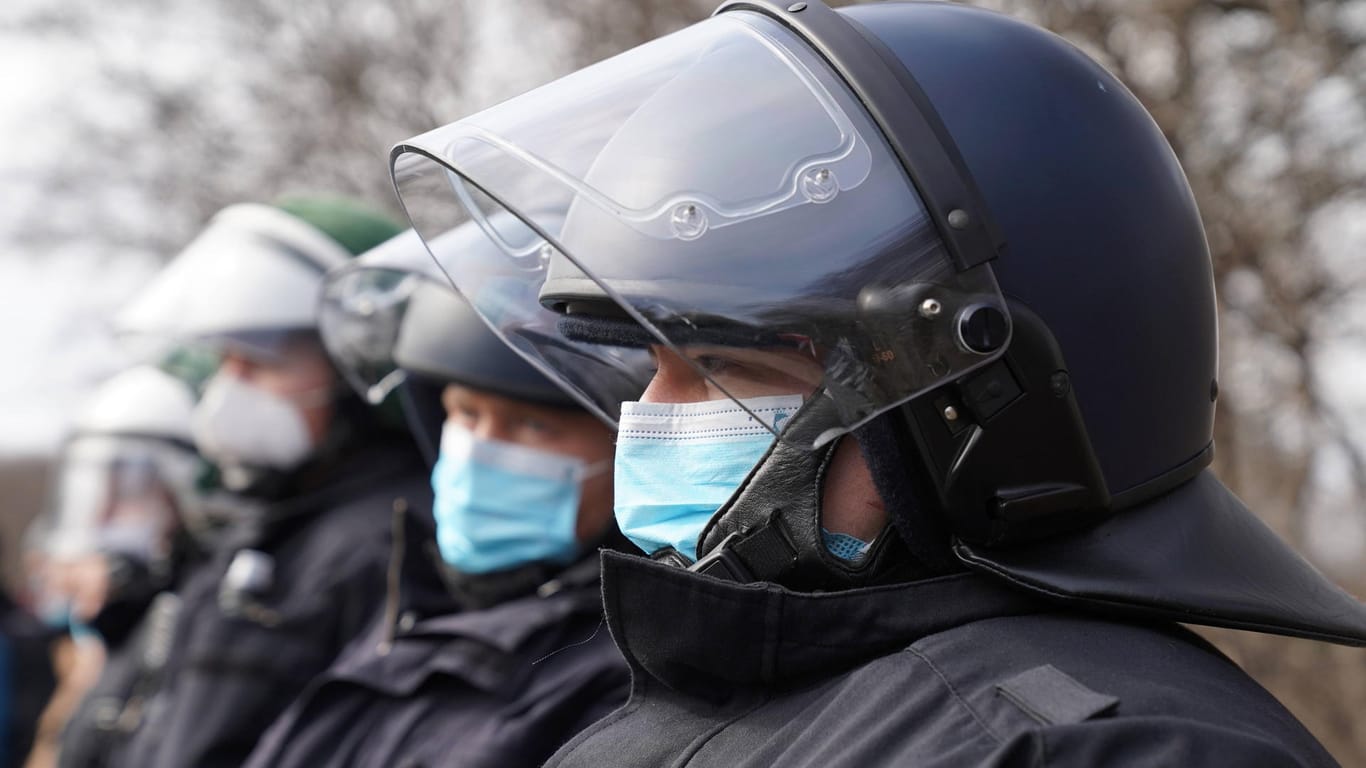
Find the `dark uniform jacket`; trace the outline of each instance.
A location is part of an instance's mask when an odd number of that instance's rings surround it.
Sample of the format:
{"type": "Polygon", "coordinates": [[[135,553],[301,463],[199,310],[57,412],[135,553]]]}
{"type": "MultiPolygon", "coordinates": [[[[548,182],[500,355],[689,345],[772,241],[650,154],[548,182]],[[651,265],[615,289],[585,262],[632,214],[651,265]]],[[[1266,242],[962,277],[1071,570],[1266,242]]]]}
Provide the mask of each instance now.
{"type": "Polygon", "coordinates": [[[267,727],[364,627],[383,600],[392,507],[406,503],[427,504],[430,498],[423,464],[407,444],[376,439],[344,460],[335,463],[317,489],[267,509],[262,526],[223,547],[209,563],[189,576],[183,589],[172,649],[161,674],[163,683],[146,704],[139,728],[110,764],[139,768],[240,766],[267,727]],[[248,590],[233,589],[228,568],[244,549],[262,553],[273,565],[272,577],[248,590]]]}
{"type": "Polygon", "coordinates": [[[325,674],[321,675],[265,735],[247,764],[255,768],[314,768],[320,766],[484,766],[506,768],[538,766],[571,736],[625,702],[629,675],[603,624],[596,556],[585,558],[533,592],[486,608],[462,610],[442,582],[432,549],[431,527],[409,519],[398,606],[391,605],[358,642],[353,644],[325,674]]]}
{"type": "Polygon", "coordinates": [[[34,741],[40,716],[55,686],[54,671],[51,664],[50,647],[58,635],[11,601],[7,594],[0,590],[0,768],[22,765],[34,741]]]}
{"type": "Polygon", "coordinates": [[[58,760],[59,768],[100,768],[109,764],[116,750],[140,726],[149,698],[157,692],[170,650],[181,601],[174,592],[166,591],[156,596],[135,629],[119,644],[106,643],[107,656],[98,681],[85,695],[63,729],[58,760]]]}
{"type": "Polygon", "coordinates": [[[558,768],[681,766],[767,767],[912,766],[1328,766],[1335,762],[1281,705],[1228,659],[1178,625],[1121,623],[1057,609],[972,573],[892,586],[818,594],[796,594],[770,584],[743,585],[709,578],[639,558],[607,554],[604,559],[604,598],[609,625],[633,672],[630,703],[580,735],[546,764],[558,768]]]}
{"type": "Polygon", "coordinates": [[[182,531],[172,545],[173,554],[163,571],[132,560],[111,559],[111,569],[115,571],[111,593],[105,605],[89,623],[102,639],[106,655],[100,676],[65,723],[61,734],[58,761],[59,768],[99,768],[108,765],[112,754],[140,724],[148,697],[158,690],[171,647],[180,606],[179,587],[189,575],[206,562],[208,555],[201,545],[182,531]]]}

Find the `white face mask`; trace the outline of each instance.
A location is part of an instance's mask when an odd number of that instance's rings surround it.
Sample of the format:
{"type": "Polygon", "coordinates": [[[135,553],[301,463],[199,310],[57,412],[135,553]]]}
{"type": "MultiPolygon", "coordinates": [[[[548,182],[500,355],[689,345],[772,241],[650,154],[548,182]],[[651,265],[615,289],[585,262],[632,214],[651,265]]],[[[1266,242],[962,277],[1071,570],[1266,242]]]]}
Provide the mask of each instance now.
{"type": "Polygon", "coordinates": [[[312,453],[314,445],[302,412],[290,399],[248,383],[235,376],[214,376],[192,414],[192,432],[196,446],[202,455],[223,467],[242,466],[286,470],[296,467],[312,453]]]}

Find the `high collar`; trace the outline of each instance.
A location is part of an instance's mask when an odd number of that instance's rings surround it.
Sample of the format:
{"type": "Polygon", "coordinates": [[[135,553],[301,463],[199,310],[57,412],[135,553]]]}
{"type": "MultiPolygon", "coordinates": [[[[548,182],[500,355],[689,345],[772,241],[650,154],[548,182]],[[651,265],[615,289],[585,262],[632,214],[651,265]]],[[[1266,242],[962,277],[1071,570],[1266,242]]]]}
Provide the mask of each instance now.
{"type": "Polygon", "coordinates": [[[273,500],[255,500],[262,504],[262,513],[255,519],[226,534],[222,548],[233,550],[259,546],[262,542],[279,539],[308,524],[320,513],[353,503],[373,503],[369,497],[374,491],[406,475],[414,475],[423,464],[411,441],[393,435],[381,434],[369,443],[358,445],[319,472],[319,479],[310,482],[309,490],[273,500]]]}
{"type": "Polygon", "coordinates": [[[366,642],[352,646],[332,668],[331,677],[356,682],[395,697],[411,696],[432,675],[456,676],[489,693],[511,695],[531,671],[533,662],[551,649],[538,648],[536,637],[547,636],[552,644],[567,631],[568,637],[560,647],[587,642],[599,633],[592,626],[600,622],[601,602],[596,585],[596,563],[591,563],[593,574],[554,583],[557,588],[543,590],[481,610],[468,610],[422,616],[405,611],[396,622],[391,618],[373,628],[366,642]]]}
{"type": "Polygon", "coordinates": [[[1041,611],[1036,600],[975,574],[960,574],[894,585],[820,593],[798,593],[770,583],[741,584],[712,578],[640,557],[608,552],[603,554],[603,592],[607,621],[616,643],[633,668],[676,690],[717,701],[742,688],[788,688],[849,669],[904,647],[926,636],[981,619],[1041,611]]]}

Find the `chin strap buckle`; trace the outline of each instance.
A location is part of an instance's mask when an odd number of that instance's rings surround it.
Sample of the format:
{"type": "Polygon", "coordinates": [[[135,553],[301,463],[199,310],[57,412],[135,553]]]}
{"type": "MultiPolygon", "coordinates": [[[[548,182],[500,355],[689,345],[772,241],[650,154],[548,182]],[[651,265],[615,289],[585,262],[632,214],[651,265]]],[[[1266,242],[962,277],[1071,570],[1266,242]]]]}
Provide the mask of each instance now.
{"type": "Polygon", "coordinates": [[[765,523],[744,532],[735,532],[726,536],[718,546],[690,567],[692,571],[737,582],[777,581],[798,564],[798,550],[776,510],[765,523]]]}
{"type": "Polygon", "coordinates": [[[734,546],[741,538],[741,533],[731,533],[713,550],[688,567],[690,571],[725,580],[741,583],[748,583],[756,580],[750,569],[735,551],[734,546]]]}

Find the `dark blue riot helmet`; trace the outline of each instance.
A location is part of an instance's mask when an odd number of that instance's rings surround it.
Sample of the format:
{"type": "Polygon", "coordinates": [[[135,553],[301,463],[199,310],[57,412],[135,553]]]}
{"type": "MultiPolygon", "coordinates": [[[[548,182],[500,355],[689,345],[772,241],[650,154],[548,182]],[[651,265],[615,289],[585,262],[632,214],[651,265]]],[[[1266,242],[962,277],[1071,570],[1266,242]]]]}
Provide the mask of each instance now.
{"type": "MultiPolygon", "coordinates": [[[[453,291],[441,263],[469,250],[488,250],[487,239],[472,225],[432,243],[435,260],[417,233],[406,230],[328,275],[319,307],[320,334],[332,360],[357,392],[374,406],[397,402],[425,455],[433,464],[444,414],[439,401],[441,387],[453,383],[536,404],[577,409],[581,405],[505,344],[461,295],[453,291]]],[[[625,400],[639,395],[647,375],[643,354],[625,355],[623,365],[607,369],[589,359],[583,367],[606,399],[625,400]]]]}
{"type": "Polygon", "coordinates": [[[819,388],[699,539],[697,569],[719,576],[821,590],[884,582],[909,560],[930,574],[967,566],[1041,595],[1096,610],[1366,643],[1366,610],[1284,545],[1205,469],[1211,459],[1217,360],[1216,316],[1211,264],[1196,204],[1176,158],[1153,121],[1119,81],[1061,38],[1003,15],[946,3],[883,3],[833,11],[818,3],[730,2],[711,19],[394,148],[393,169],[400,196],[418,232],[430,239],[471,220],[498,246],[496,259],[466,260],[448,272],[464,293],[501,297],[475,306],[502,322],[515,348],[584,402],[596,402],[546,350],[571,347],[589,357],[626,346],[707,344],[809,350],[819,388]],[[901,537],[857,569],[834,564],[820,552],[818,492],[835,440],[856,438],[901,537]],[[537,216],[540,210],[569,211],[563,220],[537,216]]]}

